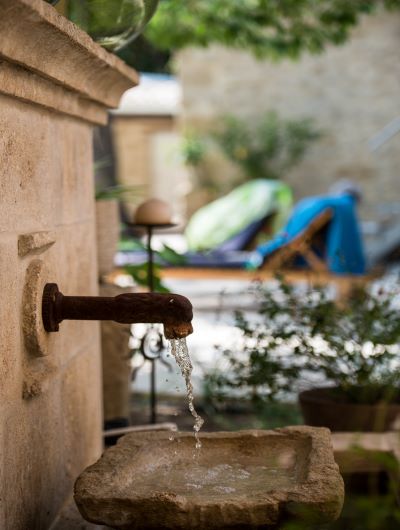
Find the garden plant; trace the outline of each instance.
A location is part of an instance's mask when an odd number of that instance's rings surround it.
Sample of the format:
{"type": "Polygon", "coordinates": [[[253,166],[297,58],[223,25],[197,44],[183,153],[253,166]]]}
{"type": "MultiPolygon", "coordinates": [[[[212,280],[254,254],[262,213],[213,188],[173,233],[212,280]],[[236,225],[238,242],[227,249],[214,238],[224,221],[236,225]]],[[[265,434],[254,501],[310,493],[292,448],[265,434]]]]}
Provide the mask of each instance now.
{"type": "Polygon", "coordinates": [[[235,392],[247,396],[256,403],[267,402],[311,386],[327,386],[331,399],[343,402],[363,404],[400,402],[400,358],[399,354],[400,322],[398,306],[398,292],[391,289],[357,289],[345,306],[337,304],[326,288],[310,287],[300,289],[281,280],[277,286],[267,287],[258,284],[253,288],[257,312],[254,318],[242,312],[236,312],[236,326],[241,332],[241,340],[232,348],[221,350],[223,368],[207,375],[207,387],[210,394],[218,401],[235,392]]]}

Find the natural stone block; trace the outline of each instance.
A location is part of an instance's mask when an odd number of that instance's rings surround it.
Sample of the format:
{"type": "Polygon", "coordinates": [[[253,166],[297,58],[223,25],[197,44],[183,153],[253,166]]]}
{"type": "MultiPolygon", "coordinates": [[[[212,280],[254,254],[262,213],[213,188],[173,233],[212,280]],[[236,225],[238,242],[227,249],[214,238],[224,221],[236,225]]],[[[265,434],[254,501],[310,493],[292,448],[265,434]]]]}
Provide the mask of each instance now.
{"type": "Polygon", "coordinates": [[[9,232],[28,233],[39,231],[50,231],[62,221],[60,214],[62,207],[61,201],[62,175],[59,155],[53,145],[63,141],[61,125],[57,120],[52,121],[49,114],[34,108],[30,109],[26,104],[11,99],[0,94],[1,119],[0,124],[0,154],[1,162],[0,169],[2,221],[0,230],[9,232]]]}
{"type": "Polygon", "coordinates": [[[272,431],[248,431],[205,433],[201,435],[202,448],[196,452],[194,436],[189,433],[177,433],[171,438],[171,433],[165,432],[136,433],[124,436],[116,446],[107,450],[101,459],[82,473],[75,485],[75,499],[79,509],[87,520],[126,530],[140,529],[145,530],[165,529],[182,530],[209,528],[210,530],[234,528],[274,528],[288,516],[312,525],[329,522],[337,518],[341,511],[344,495],[343,482],[333,456],[329,429],[306,427],[289,427],[272,431]]]}
{"type": "Polygon", "coordinates": [[[68,365],[64,367],[60,376],[60,397],[62,405],[61,420],[61,430],[63,441],[64,471],[64,476],[70,486],[82,469],[95,461],[102,452],[102,421],[101,398],[101,388],[99,384],[101,380],[101,364],[98,341],[94,341],[85,351],[71,359],[68,365]]]}
{"type": "Polygon", "coordinates": [[[18,253],[20,257],[24,257],[28,254],[39,254],[47,250],[50,246],[54,244],[56,240],[54,233],[48,232],[32,232],[34,233],[24,234],[20,235],[18,239],[18,253]]]}
{"type": "Polygon", "coordinates": [[[34,528],[49,528],[63,500],[67,496],[70,485],[65,480],[64,474],[63,453],[60,449],[63,445],[61,422],[62,418],[59,401],[56,397],[54,379],[53,381],[53,391],[39,396],[36,400],[23,401],[21,396],[15,401],[0,409],[1,417],[0,436],[2,451],[1,491],[2,505],[1,513],[5,514],[5,525],[0,528],[6,530],[23,530],[34,528]],[[50,483],[58,486],[49,488],[50,483]]]}
{"type": "Polygon", "coordinates": [[[0,403],[4,404],[14,399],[19,399],[21,394],[22,361],[20,352],[21,348],[20,326],[21,322],[21,303],[23,283],[19,274],[19,263],[17,251],[17,235],[0,233],[0,275],[0,290],[1,294],[0,313],[0,342],[1,346],[0,367],[0,403]],[[18,332],[16,337],[16,329],[18,332]]]}
{"type": "Polygon", "coordinates": [[[68,323],[50,337],[42,336],[48,347],[48,357],[38,358],[27,352],[22,331],[23,315],[33,317],[37,326],[41,325],[41,286],[37,286],[33,304],[23,303],[26,272],[39,253],[48,271],[48,281],[58,283],[67,294],[97,294],[97,274],[94,217],[94,196],[92,150],[92,123],[105,123],[108,115],[108,105],[117,105],[122,92],[136,82],[138,76],[116,57],[97,45],[83,32],[56,12],[52,6],[42,0],[0,0],[0,266],[1,318],[0,403],[0,529],[5,530],[47,529],[51,527],[59,511],[71,494],[72,485],[78,473],[101,453],[101,390],[99,324],[94,322],[68,323]]]}
{"type": "MultiPolygon", "coordinates": [[[[101,339],[102,361],[103,385],[103,399],[104,421],[120,418],[129,418],[130,386],[132,369],[129,360],[129,351],[130,325],[117,323],[112,321],[105,321],[101,323],[101,339]]],[[[100,296],[114,297],[120,294],[132,292],[132,289],[122,288],[112,285],[104,285],[100,287],[100,296]]]]}
{"type": "MultiPolygon", "coordinates": [[[[0,0],[0,11],[2,15],[0,22],[0,30],[2,37],[0,44],[0,55],[11,62],[23,65],[24,69],[39,75],[45,79],[52,80],[55,85],[62,86],[67,91],[82,95],[83,100],[92,100],[103,106],[105,116],[107,107],[116,107],[123,92],[138,83],[138,75],[116,56],[107,52],[93,41],[86,33],[60,15],[48,4],[40,0],[14,0],[10,4],[9,0],[0,0]]],[[[85,112],[80,117],[85,119],[85,112]]]]}

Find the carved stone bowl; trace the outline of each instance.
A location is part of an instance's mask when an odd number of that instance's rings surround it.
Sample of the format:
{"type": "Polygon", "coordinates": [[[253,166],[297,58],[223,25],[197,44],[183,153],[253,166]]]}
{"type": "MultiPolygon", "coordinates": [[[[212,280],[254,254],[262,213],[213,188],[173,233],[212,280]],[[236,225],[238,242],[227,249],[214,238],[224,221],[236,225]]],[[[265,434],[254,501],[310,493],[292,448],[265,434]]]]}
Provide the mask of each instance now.
{"type": "Polygon", "coordinates": [[[344,497],[343,482],[334,459],[329,430],[322,428],[300,427],[289,427],[270,431],[252,430],[245,431],[205,433],[201,435],[202,448],[196,451],[192,433],[151,432],[130,434],[120,439],[117,445],[107,450],[99,461],[84,471],[75,484],[75,500],[82,515],[89,521],[120,529],[161,529],[188,530],[193,529],[274,528],[284,520],[290,519],[305,520],[311,524],[325,523],[336,519],[340,513],[344,497]]]}

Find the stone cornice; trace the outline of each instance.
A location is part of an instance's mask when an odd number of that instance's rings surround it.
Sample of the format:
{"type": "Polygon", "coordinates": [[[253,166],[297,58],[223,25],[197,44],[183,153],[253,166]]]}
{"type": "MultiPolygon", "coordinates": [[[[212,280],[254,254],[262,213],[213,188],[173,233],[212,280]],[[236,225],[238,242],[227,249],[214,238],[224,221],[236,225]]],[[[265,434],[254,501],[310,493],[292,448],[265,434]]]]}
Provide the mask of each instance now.
{"type": "Polygon", "coordinates": [[[94,123],[104,123],[106,119],[107,109],[117,107],[124,91],[138,83],[138,75],[122,61],[99,46],[84,32],[59,14],[53,7],[42,0],[0,0],[0,92],[56,110],[62,113],[69,114],[94,123]]]}

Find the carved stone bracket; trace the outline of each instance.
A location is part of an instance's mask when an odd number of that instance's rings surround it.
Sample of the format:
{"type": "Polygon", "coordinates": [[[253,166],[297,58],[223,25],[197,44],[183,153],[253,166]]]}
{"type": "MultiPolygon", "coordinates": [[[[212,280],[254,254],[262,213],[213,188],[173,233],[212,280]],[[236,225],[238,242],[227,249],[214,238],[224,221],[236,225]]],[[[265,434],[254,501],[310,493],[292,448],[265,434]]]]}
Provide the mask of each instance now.
{"type": "Polygon", "coordinates": [[[40,254],[47,250],[51,246],[56,242],[55,234],[51,232],[36,232],[27,234],[23,234],[18,237],[18,253],[20,257],[23,257],[30,254],[40,254]]]}

